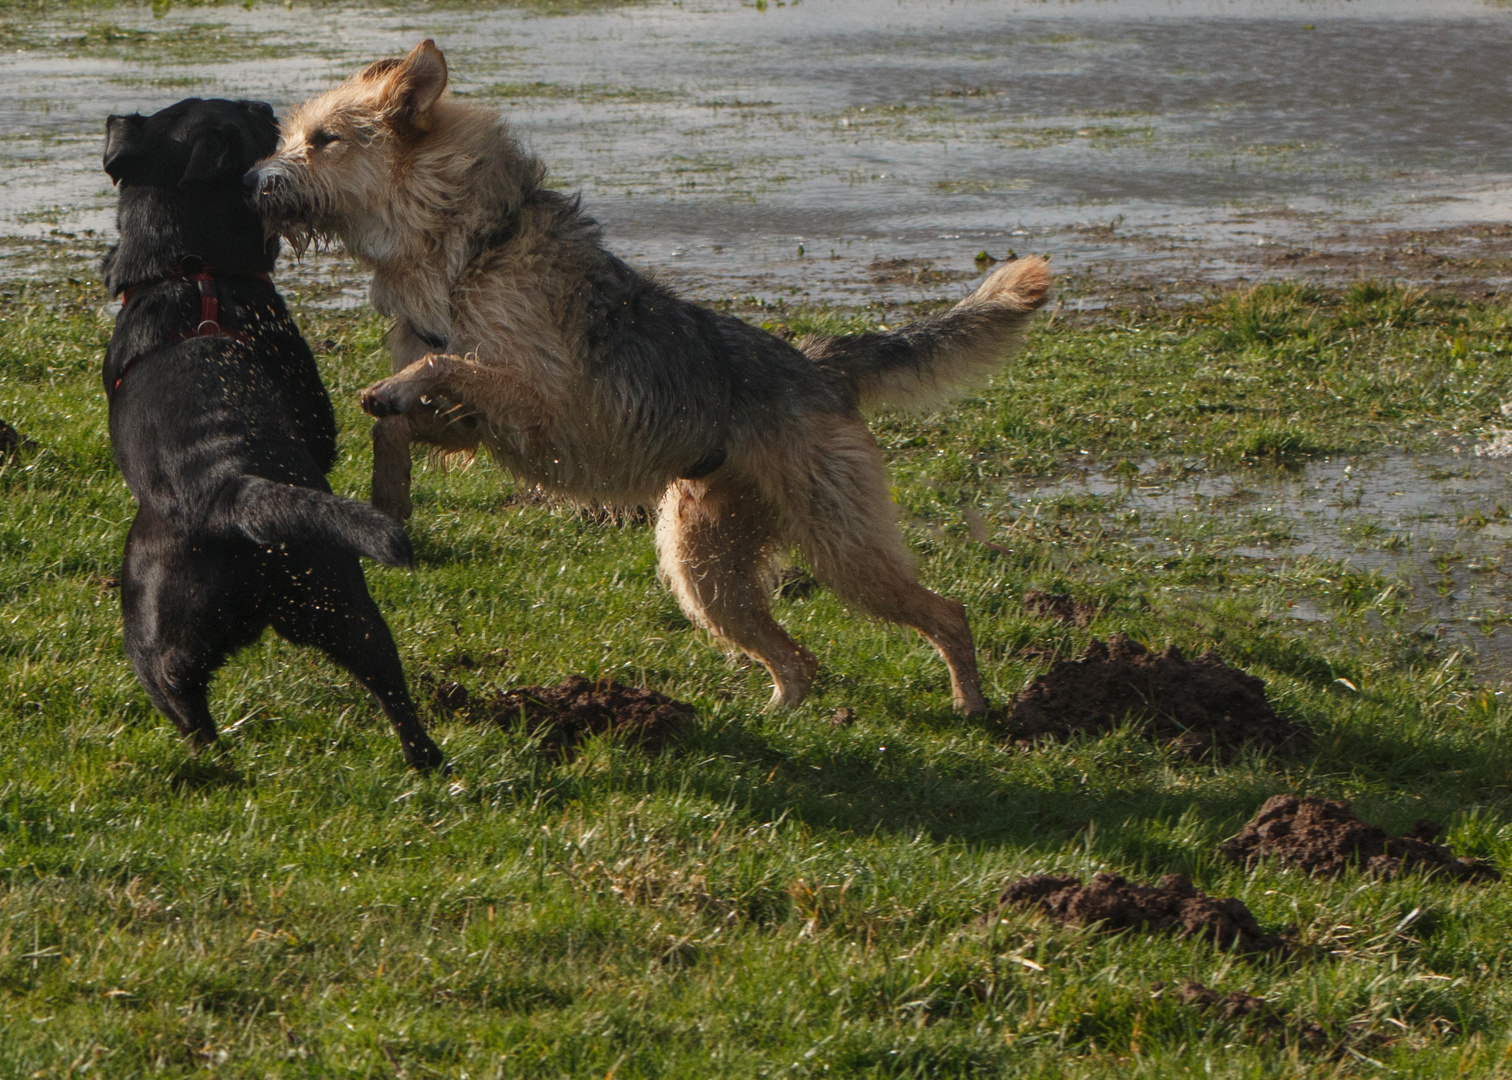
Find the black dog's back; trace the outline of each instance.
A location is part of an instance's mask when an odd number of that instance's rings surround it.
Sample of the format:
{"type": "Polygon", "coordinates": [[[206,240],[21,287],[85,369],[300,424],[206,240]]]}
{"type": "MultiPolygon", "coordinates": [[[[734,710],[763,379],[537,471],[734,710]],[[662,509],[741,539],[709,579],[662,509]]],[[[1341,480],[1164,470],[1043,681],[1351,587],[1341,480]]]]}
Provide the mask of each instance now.
{"type": "Polygon", "coordinates": [[[420,728],[391,637],[365,586],[358,554],[405,566],[412,556],[401,527],[364,504],[332,495],[324,476],[336,458],[335,418],[312,355],[268,277],[277,251],[243,197],[240,175],[277,143],[271,111],[261,103],[189,100],[149,117],[110,118],[105,168],[120,185],[120,243],[105,259],[107,287],[126,296],[103,369],[115,458],[141,508],[129,534],[121,577],[127,653],[151,700],[196,744],[216,738],[206,696],[209,678],[231,652],[255,640],[269,624],[290,640],[319,646],[373,690],[402,740],[406,760],[419,767],[439,764],[440,752],[420,728]]]}

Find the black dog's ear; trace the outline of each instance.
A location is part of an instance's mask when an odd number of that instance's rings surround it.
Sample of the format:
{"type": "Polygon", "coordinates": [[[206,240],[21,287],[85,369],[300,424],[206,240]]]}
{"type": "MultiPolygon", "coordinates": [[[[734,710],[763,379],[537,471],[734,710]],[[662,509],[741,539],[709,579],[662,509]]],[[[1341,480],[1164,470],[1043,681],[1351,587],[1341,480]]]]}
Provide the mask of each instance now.
{"type": "Polygon", "coordinates": [[[219,128],[206,129],[197,136],[193,145],[189,162],[180,180],[180,185],[209,180],[234,171],[239,175],[242,169],[236,152],[240,145],[238,133],[231,127],[224,126],[219,128]]]}
{"type": "Polygon", "coordinates": [[[276,152],[280,130],[276,115],[271,105],[261,101],[241,101],[248,111],[248,128],[246,133],[250,140],[250,146],[242,147],[248,151],[252,162],[276,152]]]}
{"type": "Polygon", "coordinates": [[[144,161],[146,156],[146,141],[143,136],[144,117],[139,114],[130,115],[110,115],[107,120],[107,140],[102,165],[114,184],[129,178],[135,167],[144,161]]]}

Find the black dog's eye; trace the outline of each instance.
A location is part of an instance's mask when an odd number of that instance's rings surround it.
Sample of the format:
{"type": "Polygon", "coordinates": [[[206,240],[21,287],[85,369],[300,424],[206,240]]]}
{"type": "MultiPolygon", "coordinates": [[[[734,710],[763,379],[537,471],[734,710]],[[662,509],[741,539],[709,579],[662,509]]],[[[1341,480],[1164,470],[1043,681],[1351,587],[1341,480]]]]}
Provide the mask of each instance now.
{"type": "Polygon", "coordinates": [[[309,142],[311,146],[317,149],[323,148],[334,142],[340,141],[341,136],[328,130],[320,129],[311,134],[309,138],[309,142]]]}

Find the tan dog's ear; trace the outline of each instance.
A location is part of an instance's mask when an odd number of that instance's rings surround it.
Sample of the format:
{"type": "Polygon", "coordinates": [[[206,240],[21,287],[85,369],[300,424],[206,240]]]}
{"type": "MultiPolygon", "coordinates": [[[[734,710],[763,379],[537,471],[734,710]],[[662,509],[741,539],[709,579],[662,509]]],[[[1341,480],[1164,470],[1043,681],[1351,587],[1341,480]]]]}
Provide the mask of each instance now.
{"type": "Polygon", "coordinates": [[[431,109],[447,85],[448,73],[445,58],[432,39],[426,39],[413,49],[392,76],[391,100],[398,113],[416,127],[423,130],[429,127],[431,109]]]}

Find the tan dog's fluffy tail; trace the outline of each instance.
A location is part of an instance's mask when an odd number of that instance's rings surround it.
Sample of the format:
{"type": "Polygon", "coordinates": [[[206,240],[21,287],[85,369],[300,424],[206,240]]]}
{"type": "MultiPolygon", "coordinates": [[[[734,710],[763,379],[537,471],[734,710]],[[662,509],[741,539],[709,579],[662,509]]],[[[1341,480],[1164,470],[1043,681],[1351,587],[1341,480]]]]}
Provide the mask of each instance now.
{"type": "Polygon", "coordinates": [[[948,312],[890,331],[835,337],[806,336],[797,345],[811,360],[845,380],[861,407],[884,405],[919,407],[936,404],[953,393],[984,381],[1021,342],[1034,313],[1047,299],[1050,282],[1049,266],[1042,258],[1030,257],[1008,262],[948,312]]]}

